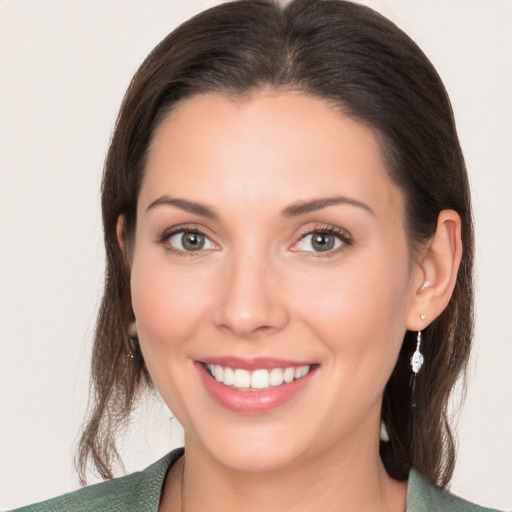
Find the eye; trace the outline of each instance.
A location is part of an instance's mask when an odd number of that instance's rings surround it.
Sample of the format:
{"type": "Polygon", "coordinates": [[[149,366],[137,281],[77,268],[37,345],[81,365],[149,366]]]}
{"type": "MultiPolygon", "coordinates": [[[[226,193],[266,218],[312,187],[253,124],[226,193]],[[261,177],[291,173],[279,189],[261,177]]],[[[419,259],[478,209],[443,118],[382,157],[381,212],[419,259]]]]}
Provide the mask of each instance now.
{"type": "Polygon", "coordinates": [[[346,244],[351,244],[346,235],[333,230],[317,230],[303,235],[297,243],[291,248],[295,251],[323,253],[335,251],[346,244]]]}
{"type": "Polygon", "coordinates": [[[172,247],[174,249],[185,252],[190,252],[212,249],[216,247],[210,239],[205,235],[196,231],[187,231],[183,230],[172,234],[167,238],[168,242],[172,247]]]}

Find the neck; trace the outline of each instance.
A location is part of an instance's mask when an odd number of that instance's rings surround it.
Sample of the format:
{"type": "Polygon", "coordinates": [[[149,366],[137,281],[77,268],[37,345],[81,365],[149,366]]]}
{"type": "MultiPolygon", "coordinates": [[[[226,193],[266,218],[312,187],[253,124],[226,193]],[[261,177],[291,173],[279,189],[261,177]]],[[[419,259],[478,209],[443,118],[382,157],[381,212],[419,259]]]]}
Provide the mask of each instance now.
{"type": "Polygon", "coordinates": [[[406,483],[393,480],[387,475],[378,453],[378,439],[374,446],[364,445],[357,448],[330,450],[312,460],[304,459],[281,469],[262,473],[232,469],[211,458],[193,442],[186,442],[186,459],[182,458],[173,468],[167,479],[160,508],[160,512],[194,512],[206,510],[213,512],[254,512],[263,510],[270,512],[286,510],[290,512],[314,512],[321,510],[325,512],[345,510],[404,512],[406,505],[406,483]]]}

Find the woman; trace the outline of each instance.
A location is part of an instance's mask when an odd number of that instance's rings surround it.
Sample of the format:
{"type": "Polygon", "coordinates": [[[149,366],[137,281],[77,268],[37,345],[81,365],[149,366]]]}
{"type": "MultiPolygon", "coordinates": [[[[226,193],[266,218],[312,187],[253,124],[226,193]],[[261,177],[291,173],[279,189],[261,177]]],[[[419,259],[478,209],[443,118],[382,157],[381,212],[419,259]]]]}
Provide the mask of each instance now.
{"type": "Polygon", "coordinates": [[[298,0],[281,7],[267,1],[244,1],[218,6],[186,22],[157,46],[136,74],[123,103],[105,166],[102,201],[107,257],[107,277],[93,355],[95,404],[80,443],[81,470],[90,459],[105,478],[112,478],[111,463],[117,457],[114,432],[127,418],[138,393],[154,385],[185,429],[185,454],[179,449],[141,473],[90,487],[27,510],[307,510],[484,510],[434,487],[448,485],[453,469],[455,452],[446,414],[448,396],[467,363],[471,344],[473,235],[467,178],[448,98],[434,69],[415,44],[391,23],[367,8],[349,2],[298,0]]]}

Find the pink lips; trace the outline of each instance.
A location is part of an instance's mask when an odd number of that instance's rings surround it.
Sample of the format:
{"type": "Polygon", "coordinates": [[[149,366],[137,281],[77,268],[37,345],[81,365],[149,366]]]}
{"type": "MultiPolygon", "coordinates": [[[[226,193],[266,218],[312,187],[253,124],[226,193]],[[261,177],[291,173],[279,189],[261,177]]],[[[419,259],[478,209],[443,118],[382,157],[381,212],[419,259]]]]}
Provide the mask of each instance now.
{"type": "Polygon", "coordinates": [[[195,365],[208,392],[220,405],[234,412],[243,413],[263,413],[274,409],[283,405],[297,395],[310,383],[312,376],[318,368],[315,364],[307,375],[291,382],[259,391],[242,391],[225,385],[215,380],[206,369],[205,364],[217,365],[253,371],[259,369],[268,369],[305,366],[312,363],[299,363],[295,361],[271,358],[242,359],[233,357],[224,357],[220,358],[209,358],[196,362],[195,365]]]}

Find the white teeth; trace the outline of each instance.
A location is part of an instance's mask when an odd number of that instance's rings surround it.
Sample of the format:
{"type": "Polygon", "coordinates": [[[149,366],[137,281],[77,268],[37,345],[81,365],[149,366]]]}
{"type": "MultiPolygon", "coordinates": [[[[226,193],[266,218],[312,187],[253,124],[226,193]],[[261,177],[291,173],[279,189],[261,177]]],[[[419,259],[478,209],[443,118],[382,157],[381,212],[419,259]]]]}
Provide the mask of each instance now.
{"type": "Polygon", "coordinates": [[[286,368],[284,371],[283,376],[283,380],[287,383],[293,382],[295,374],[295,369],[293,368],[286,368]]]}
{"type": "Polygon", "coordinates": [[[282,385],[284,383],[289,383],[301,378],[308,374],[311,369],[311,365],[307,365],[298,367],[274,368],[270,370],[264,369],[258,369],[252,372],[242,369],[235,369],[218,365],[206,364],[207,368],[215,379],[227,386],[231,386],[237,389],[252,390],[260,390],[282,385]]]}
{"type": "Polygon", "coordinates": [[[231,368],[227,367],[224,370],[223,383],[228,386],[232,386],[234,383],[234,372],[231,368]]]}
{"type": "Polygon", "coordinates": [[[262,369],[252,372],[251,379],[251,387],[257,389],[261,389],[268,388],[270,384],[270,380],[269,373],[267,370],[262,369]]]}
{"type": "Polygon", "coordinates": [[[224,371],[222,367],[218,365],[215,365],[214,368],[213,374],[215,379],[219,382],[223,382],[223,375],[224,371]]]}
{"type": "Polygon", "coordinates": [[[295,379],[301,378],[302,377],[306,375],[309,371],[310,367],[308,366],[304,366],[296,368],[295,373],[295,379]]]}
{"type": "Polygon", "coordinates": [[[237,388],[249,388],[250,386],[251,376],[249,372],[249,371],[241,369],[238,369],[234,370],[234,387],[237,388]]]}
{"type": "Polygon", "coordinates": [[[275,368],[271,370],[270,375],[269,382],[271,386],[278,386],[284,383],[283,375],[283,370],[279,368],[275,368]]]}

